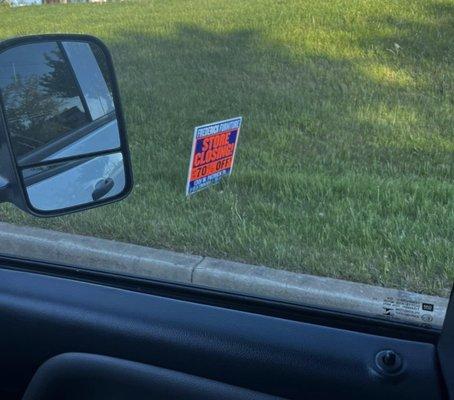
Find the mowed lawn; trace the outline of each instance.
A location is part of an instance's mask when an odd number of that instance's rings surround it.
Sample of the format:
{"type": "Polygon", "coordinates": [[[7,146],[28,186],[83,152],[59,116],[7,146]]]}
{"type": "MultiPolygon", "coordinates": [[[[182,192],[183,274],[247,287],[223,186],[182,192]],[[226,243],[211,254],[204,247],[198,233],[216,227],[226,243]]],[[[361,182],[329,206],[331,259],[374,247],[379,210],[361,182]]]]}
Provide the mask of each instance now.
{"type": "Polygon", "coordinates": [[[226,258],[295,271],[444,295],[454,279],[454,1],[292,0],[155,0],[114,3],[104,5],[88,4],[13,8],[0,7],[0,37],[49,32],[76,32],[96,35],[105,41],[113,53],[127,121],[136,182],[134,192],[125,202],[58,219],[36,220],[8,205],[0,205],[0,220],[43,227],[203,255],[226,258]],[[239,115],[245,118],[232,178],[187,200],[184,194],[194,126],[239,115]]]}

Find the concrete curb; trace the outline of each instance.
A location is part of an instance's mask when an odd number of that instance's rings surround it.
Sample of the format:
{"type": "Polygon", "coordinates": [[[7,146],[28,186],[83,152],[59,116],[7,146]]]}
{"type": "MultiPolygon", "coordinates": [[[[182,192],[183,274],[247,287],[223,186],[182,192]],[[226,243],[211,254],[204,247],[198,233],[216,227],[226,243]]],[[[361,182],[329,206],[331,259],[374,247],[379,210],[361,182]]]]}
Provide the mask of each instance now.
{"type": "Polygon", "coordinates": [[[0,253],[22,256],[28,258],[45,260],[57,263],[63,263],[124,274],[141,276],[156,279],[169,280],[181,283],[191,283],[193,270],[203,259],[203,257],[183,254],[165,250],[161,250],[108,240],[70,234],[30,227],[23,227],[5,223],[0,223],[0,253]]]}
{"type": "Polygon", "coordinates": [[[191,284],[256,296],[272,298],[323,308],[333,309],[436,328],[441,328],[449,299],[334,279],[295,273],[262,266],[258,266],[211,258],[184,254],[166,250],[162,250],[108,240],[76,235],[29,227],[23,227],[0,222],[0,253],[50,261],[56,263],[62,262],[82,267],[155,279],[191,284]]]}

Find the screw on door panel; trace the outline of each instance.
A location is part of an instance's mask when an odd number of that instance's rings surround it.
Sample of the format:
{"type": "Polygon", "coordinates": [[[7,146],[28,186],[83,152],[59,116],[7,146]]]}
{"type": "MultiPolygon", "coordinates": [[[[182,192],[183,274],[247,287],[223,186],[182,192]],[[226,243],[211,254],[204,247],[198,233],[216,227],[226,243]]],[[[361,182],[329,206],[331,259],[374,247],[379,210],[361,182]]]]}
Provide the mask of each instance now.
{"type": "Polygon", "coordinates": [[[402,357],[399,354],[392,350],[382,350],[376,354],[375,360],[375,364],[378,371],[384,374],[389,375],[394,375],[398,374],[402,371],[403,363],[402,357]]]}

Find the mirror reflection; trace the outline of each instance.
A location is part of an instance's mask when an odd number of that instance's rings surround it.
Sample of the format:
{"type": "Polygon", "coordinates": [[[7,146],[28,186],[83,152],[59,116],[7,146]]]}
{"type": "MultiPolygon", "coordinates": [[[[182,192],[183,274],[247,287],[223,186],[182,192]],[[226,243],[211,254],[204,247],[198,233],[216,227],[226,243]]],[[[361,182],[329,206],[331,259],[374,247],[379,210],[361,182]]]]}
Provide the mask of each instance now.
{"type": "Polygon", "coordinates": [[[38,211],[53,211],[87,204],[112,198],[122,193],[126,185],[124,167],[124,161],[121,152],[111,154],[85,158],[23,169],[22,174],[27,194],[31,205],[38,211]]]}
{"type": "Polygon", "coordinates": [[[111,79],[106,58],[101,48],[94,43],[75,41],[47,41],[20,45],[9,49],[0,54],[0,91],[12,146],[19,166],[28,166],[45,161],[116,149],[120,148],[120,137],[116,118],[111,79]]]}

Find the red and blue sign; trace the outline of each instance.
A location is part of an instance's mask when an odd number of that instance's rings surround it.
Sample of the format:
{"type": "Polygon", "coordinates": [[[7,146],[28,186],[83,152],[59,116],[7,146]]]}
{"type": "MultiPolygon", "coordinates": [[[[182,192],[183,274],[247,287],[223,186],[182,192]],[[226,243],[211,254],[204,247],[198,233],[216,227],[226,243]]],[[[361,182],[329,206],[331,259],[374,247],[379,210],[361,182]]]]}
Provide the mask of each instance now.
{"type": "Polygon", "coordinates": [[[190,195],[219,182],[222,178],[230,175],[232,171],[236,149],[242,121],[241,117],[231,119],[217,122],[201,126],[195,128],[186,192],[186,195],[190,195]]]}

